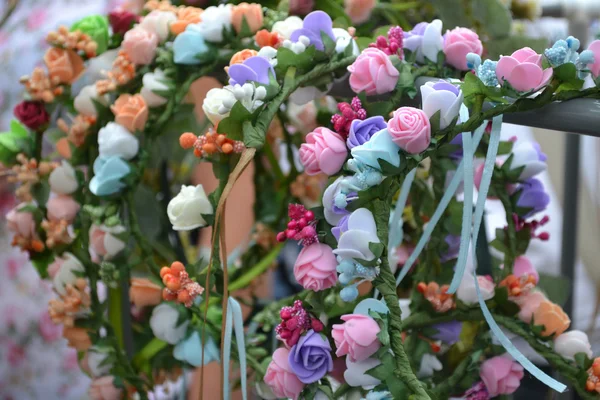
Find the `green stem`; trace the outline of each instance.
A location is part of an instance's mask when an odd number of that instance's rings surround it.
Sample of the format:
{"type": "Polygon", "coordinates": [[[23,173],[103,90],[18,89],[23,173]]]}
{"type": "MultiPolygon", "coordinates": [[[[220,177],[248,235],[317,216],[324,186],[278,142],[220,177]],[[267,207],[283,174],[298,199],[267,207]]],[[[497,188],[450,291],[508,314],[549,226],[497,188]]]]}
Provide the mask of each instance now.
{"type": "Polygon", "coordinates": [[[503,275],[506,276],[512,273],[513,264],[517,256],[517,251],[516,246],[517,242],[516,233],[516,227],[513,218],[513,208],[508,194],[503,190],[497,190],[498,196],[501,201],[506,212],[507,228],[507,233],[506,238],[508,242],[507,250],[505,255],[503,275]]]}
{"type": "Polygon", "coordinates": [[[396,11],[406,11],[411,9],[418,8],[421,4],[421,3],[417,1],[412,1],[414,2],[398,3],[387,3],[379,2],[376,6],[376,8],[389,10],[396,11]]]}
{"type": "Polygon", "coordinates": [[[473,363],[472,357],[468,356],[462,360],[449,377],[444,381],[435,387],[434,390],[435,395],[439,398],[448,398],[456,389],[459,385],[460,381],[469,373],[469,369],[473,363]]]}
{"type": "Polygon", "coordinates": [[[122,311],[121,304],[121,290],[118,286],[117,288],[110,288],[108,295],[108,317],[109,321],[112,326],[118,343],[120,347],[124,347],[124,337],[122,320],[121,311],[122,311]]]}
{"type": "Polygon", "coordinates": [[[40,132],[34,131],[33,134],[35,138],[34,149],[34,154],[33,158],[35,158],[38,162],[41,161],[43,142],[43,132],[40,132]]]}
{"type": "Polygon", "coordinates": [[[262,150],[263,150],[267,158],[277,181],[282,182],[284,181],[285,177],[282,171],[278,161],[268,141],[265,141],[265,145],[262,150]]]}
{"type": "Polygon", "coordinates": [[[280,243],[275,246],[263,259],[248,271],[241,276],[235,281],[229,285],[229,290],[232,291],[238,290],[243,288],[250,284],[255,278],[263,274],[272,264],[283,248],[283,244],[280,243]]]}

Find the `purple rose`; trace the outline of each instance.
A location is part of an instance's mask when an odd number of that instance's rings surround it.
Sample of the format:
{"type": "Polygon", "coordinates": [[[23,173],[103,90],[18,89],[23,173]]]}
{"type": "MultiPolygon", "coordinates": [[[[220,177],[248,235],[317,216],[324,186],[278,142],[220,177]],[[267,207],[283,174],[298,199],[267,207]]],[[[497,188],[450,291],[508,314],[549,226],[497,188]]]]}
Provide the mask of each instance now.
{"type": "Polygon", "coordinates": [[[333,362],[331,354],[331,347],[329,341],[312,329],[301,337],[297,344],[293,346],[290,351],[288,359],[291,369],[302,383],[309,384],[315,382],[324,377],[328,372],[333,370],[333,362]]]}
{"type": "Polygon", "coordinates": [[[462,322],[456,321],[448,321],[450,322],[441,323],[433,325],[433,328],[439,331],[431,337],[436,340],[440,340],[445,343],[451,345],[458,342],[459,338],[462,328],[462,322]]]}
{"type": "Polygon", "coordinates": [[[445,241],[448,246],[448,250],[442,255],[440,261],[443,263],[458,257],[460,246],[460,236],[456,235],[448,235],[445,237],[445,241]]]}
{"type": "Polygon", "coordinates": [[[313,11],[304,18],[303,23],[303,27],[292,32],[290,39],[293,42],[298,42],[300,37],[301,36],[305,36],[310,40],[310,44],[315,46],[317,50],[323,51],[325,49],[321,34],[323,33],[331,38],[334,43],[336,40],[332,28],[333,23],[330,16],[326,13],[322,11],[313,11]]]}
{"type": "Polygon", "coordinates": [[[545,192],[542,182],[535,178],[530,178],[518,186],[516,192],[518,199],[516,203],[517,207],[525,210],[517,210],[524,219],[532,216],[537,213],[546,209],[550,201],[549,195],[545,192]]]}
{"type": "Polygon", "coordinates": [[[347,145],[350,149],[363,144],[370,140],[371,137],[380,130],[387,128],[387,124],[382,116],[374,116],[364,120],[354,119],[351,124],[347,141],[347,145]]]}
{"type": "Polygon", "coordinates": [[[242,85],[247,82],[252,81],[267,85],[269,84],[269,76],[270,72],[274,76],[276,75],[270,62],[267,58],[260,56],[254,56],[245,60],[243,63],[231,65],[228,69],[229,78],[229,84],[233,85],[237,84],[242,85]]]}

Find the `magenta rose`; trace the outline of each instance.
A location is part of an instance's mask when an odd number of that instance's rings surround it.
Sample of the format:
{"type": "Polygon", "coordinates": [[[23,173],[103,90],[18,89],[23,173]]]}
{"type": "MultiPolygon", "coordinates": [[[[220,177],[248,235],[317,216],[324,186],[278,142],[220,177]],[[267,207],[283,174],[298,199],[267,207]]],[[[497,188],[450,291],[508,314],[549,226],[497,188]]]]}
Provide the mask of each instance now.
{"type": "Polygon", "coordinates": [[[337,261],[332,249],[327,245],[316,242],[309,246],[303,248],[298,257],[294,266],[294,275],[299,284],[306,289],[316,291],[320,291],[334,286],[337,280],[337,272],[336,274],[337,261]]]}
{"type": "Polygon", "coordinates": [[[393,142],[405,151],[412,154],[417,154],[427,149],[431,140],[431,128],[429,119],[423,110],[411,107],[402,107],[394,111],[392,118],[388,122],[388,130],[393,142]]]}
{"type": "Polygon", "coordinates": [[[285,348],[278,348],[273,354],[272,360],[268,366],[266,373],[264,377],[264,382],[269,386],[273,393],[278,398],[289,398],[296,399],[303,389],[304,385],[298,378],[292,370],[289,363],[289,350],[285,348]]]}
{"type": "Polygon", "coordinates": [[[495,397],[499,395],[510,394],[514,393],[520,385],[520,382],[524,375],[523,368],[520,364],[516,362],[509,356],[496,356],[483,362],[480,369],[480,376],[486,387],[489,393],[490,397],[495,397]]]}
{"type": "Polygon", "coordinates": [[[347,354],[353,362],[361,362],[372,356],[382,346],[377,336],[380,331],[380,327],[373,318],[359,314],[348,314],[341,317],[343,324],[335,324],[332,328],[332,335],[337,349],[336,356],[341,357],[347,354]]]}
{"type": "Polygon", "coordinates": [[[382,51],[376,48],[367,48],[359,55],[352,65],[348,66],[348,70],[351,74],[349,80],[351,88],[355,93],[366,92],[367,95],[374,95],[387,93],[393,91],[399,78],[399,72],[393,65],[388,55],[382,51]]]}
{"type": "Polygon", "coordinates": [[[35,101],[23,101],[16,105],[13,111],[16,118],[24,125],[34,131],[42,130],[48,123],[50,118],[43,102],[35,101]]]}
{"type": "Polygon", "coordinates": [[[316,175],[320,173],[324,173],[328,175],[332,175],[338,172],[345,162],[347,155],[347,150],[345,142],[341,135],[328,129],[320,126],[306,136],[306,142],[301,145],[299,152],[300,160],[304,167],[305,171],[308,175],[316,175]]]}
{"type": "Polygon", "coordinates": [[[466,57],[468,53],[474,53],[480,56],[482,55],[483,49],[482,43],[475,32],[467,28],[458,27],[445,33],[444,38],[444,43],[443,50],[446,57],[446,62],[457,69],[465,71],[468,70],[466,57]]]}
{"type": "Polygon", "coordinates": [[[592,51],[594,54],[594,61],[596,61],[592,64],[589,64],[588,67],[590,70],[593,77],[596,78],[600,75],[600,40],[595,40],[588,46],[588,50],[592,51]]]}
{"type": "Polygon", "coordinates": [[[117,9],[112,11],[108,14],[108,18],[113,31],[116,34],[125,34],[139,18],[137,15],[129,11],[121,9],[117,9]]]}
{"type": "Polygon", "coordinates": [[[157,47],[159,40],[158,36],[154,33],[152,33],[138,26],[125,33],[122,45],[123,50],[126,52],[132,62],[139,65],[146,65],[151,63],[155,56],[157,47]]]}
{"type": "Polygon", "coordinates": [[[80,206],[71,196],[67,195],[57,195],[49,199],[47,203],[47,216],[50,221],[55,221],[64,220],[68,222],[68,223],[72,223],[75,217],[80,210],[80,206]]]}

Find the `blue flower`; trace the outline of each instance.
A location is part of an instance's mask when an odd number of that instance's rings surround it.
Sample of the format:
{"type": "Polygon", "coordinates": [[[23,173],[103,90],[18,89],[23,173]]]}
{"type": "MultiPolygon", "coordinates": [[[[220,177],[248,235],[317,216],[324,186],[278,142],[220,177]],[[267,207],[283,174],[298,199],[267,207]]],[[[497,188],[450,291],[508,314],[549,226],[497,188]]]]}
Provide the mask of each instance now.
{"type": "MultiPolygon", "coordinates": [[[[202,352],[201,337],[198,331],[194,331],[191,335],[177,344],[174,349],[173,354],[175,359],[186,362],[196,367],[202,366],[202,352]]],[[[208,335],[205,336],[206,343],[204,347],[204,365],[205,365],[213,361],[218,361],[220,352],[216,345],[215,341],[208,335]]]]}
{"type": "Polygon", "coordinates": [[[399,155],[400,147],[394,143],[386,128],[373,135],[369,141],[359,146],[352,148],[351,153],[352,157],[356,160],[375,169],[380,170],[379,159],[383,160],[396,167],[400,167],[400,157],[399,155]]]}
{"type": "Polygon", "coordinates": [[[91,180],[89,184],[90,191],[97,196],[105,196],[117,193],[123,189],[126,185],[120,180],[129,174],[131,170],[128,164],[118,156],[111,156],[109,157],[98,157],[95,161],[93,167],[95,175],[91,180]]]}
{"type": "Polygon", "coordinates": [[[208,61],[207,57],[201,57],[209,52],[209,48],[206,43],[200,31],[193,24],[189,24],[183,33],[177,36],[173,44],[174,60],[175,64],[196,65],[208,61]]]}

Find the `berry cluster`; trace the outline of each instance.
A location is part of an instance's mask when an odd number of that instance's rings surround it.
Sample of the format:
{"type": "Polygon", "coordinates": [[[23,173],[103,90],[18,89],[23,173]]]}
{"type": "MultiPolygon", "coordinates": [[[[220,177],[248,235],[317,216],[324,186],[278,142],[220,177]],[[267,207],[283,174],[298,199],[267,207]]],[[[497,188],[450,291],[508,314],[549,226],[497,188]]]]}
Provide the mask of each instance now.
{"type": "Polygon", "coordinates": [[[517,232],[523,229],[529,229],[531,233],[531,238],[535,238],[544,241],[548,241],[550,237],[549,232],[544,232],[536,233],[537,229],[542,226],[549,222],[549,215],[544,216],[540,221],[534,220],[527,222],[522,218],[515,214],[513,214],[513,219],[517,232]]]}
{"type": "Polygon", "coordinates": [[[594,360],[594,361],[591,367],[587,371],[588,377],[586,383],[586,390],[592,392],[590,391],[595,391],[600,393],[600,356],[594,360]]]}
{"type": "Polygon", "coordinates": [[[432,281],[427,284],[423,282],[418,283],[417,289],[432,305],[436,312],[442,313],[452,309],[456,306],[453,295],[447,293],[450,285],[443,285],[441,286],[437,283],[432,281]]]}
{"type": "Polygon", "coordinates": [[[201,295],[205,289],[197,283],[191,280],[182,263],[178,261],[174,261],[169,268],[165,266],[161,268],[160,275],[165,286],[162,295],[164,300],[169,301],[175,301],[183,304],[187,307],[191,306],[196,296],[201,295]]]}
{"type": "Polygon", "coordinates": [[[377,37],[376,42],[369,45],[369,47],[377,48],[382,51],[388,55],[397,55],[401,58],[403,58],[403,31],[401,27],[397,26],[389,28],[387,38],[381,35],[377,37]]]}
{"type": "Polygon", "coordinates": [[[337,107],[341,114],[336,114],[332,116],[331,121],[334,130],[345,138],[348,136],[352,121],[356,119],[363,120],[367,118],[367,113],[358,97],[354,97],[350,104],[343,102],[338,104],[337,107]]]}
{"type": "Polygon", "coordinates": [[[84,53],[86,57],[91,58],[96,57],[97,43],[92,40],[90,36],[80,31],[69,31],[69,28],[65,26],[60,26],[57,31],[53,31],[49,32],[46,38],[47,42],[51,45],[57,47],[84,53]]]}
{"type": "Polygon", "coordinates": [[[211,128],[205,135],[197,136],[194,134],[189,132],[181,134],[179,141],[182,148],[187,149],[194,148],[194,155],[199,158],[207,155],[211,155],[217,152],[227,154],[236,153],[240,153],[245,149],[243,142],[229,139],[223,134],[218,134],[211,128]]]}
{"type": "Polygon", "coordinates": [[[278,233],[276,238],[278,242],[284,242],[288,239],[299,241],[304,246],[308,246],[318,241],[317,232],[315,226],[316,222],[314,214],[312,211],[308,210],[301,204],[289,204],[288,209],[288,214],[290,221],[288,222],[286,230],[278,233]]]}
{"type": "Polygon", "coordinates": [[[287,306],[283,307],[280,311],[281,322],[275,329],[278,339],[283,341],[288,347],[294,346],[298,341],[302,334],[311,329],[318,333],[323,330],[323,323],[318,319],[310,315],[303,307],[301,300],[295,300],[293,307],[287,306]]]}

